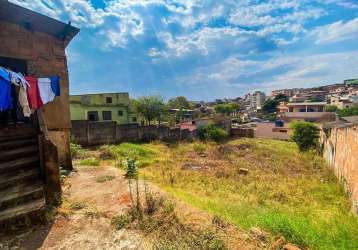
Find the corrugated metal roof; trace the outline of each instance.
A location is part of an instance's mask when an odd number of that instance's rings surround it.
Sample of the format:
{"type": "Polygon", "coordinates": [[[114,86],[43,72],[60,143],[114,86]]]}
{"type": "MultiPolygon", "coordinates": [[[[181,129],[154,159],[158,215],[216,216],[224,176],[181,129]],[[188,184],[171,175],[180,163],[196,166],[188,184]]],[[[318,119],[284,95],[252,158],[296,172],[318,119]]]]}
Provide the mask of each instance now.
{"type": "Polygon", "coordinates": [[[63,41],[66,46],[79,31],[79,29],[69,24],[66,24],[62,22],[41,14],[30,10],[9,2],[5,0],[0,0],[0,20],[8,22],[17,24],[31,31],[36,31],[45,33],[55,37],[58,39],[63,41]]]}

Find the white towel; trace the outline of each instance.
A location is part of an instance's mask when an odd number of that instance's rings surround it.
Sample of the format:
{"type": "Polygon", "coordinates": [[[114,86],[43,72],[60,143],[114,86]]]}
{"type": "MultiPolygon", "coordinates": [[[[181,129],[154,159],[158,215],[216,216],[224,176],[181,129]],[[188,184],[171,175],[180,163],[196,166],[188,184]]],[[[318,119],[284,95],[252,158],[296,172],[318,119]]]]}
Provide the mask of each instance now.
{"type": "Polygon", "coordinates": [[[42,99],[43,104],[49,103],[55,99],[55,94],[52,89],[51,86],[51,79],[49,78],[39,78],[38,81],[38,85],[41,99],[42,99]]]}

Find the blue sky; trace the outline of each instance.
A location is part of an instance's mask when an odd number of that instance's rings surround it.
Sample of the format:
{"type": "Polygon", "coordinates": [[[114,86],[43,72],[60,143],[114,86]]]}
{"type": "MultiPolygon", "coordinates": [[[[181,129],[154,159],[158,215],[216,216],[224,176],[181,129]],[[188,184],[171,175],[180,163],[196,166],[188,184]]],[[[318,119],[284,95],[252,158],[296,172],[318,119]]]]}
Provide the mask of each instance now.
{"type": "Polygon", "coordinates": [[[345,79],[358,77],[358,0],[180,0],[14,0],[10,1],[65,22],[71,20],[74,25],[81,28],[81,32],[72,42],[67,50],[70,78],[71,94],[106,92],[129,92],[132,97],[153,94],[160,94],[166,98],[183,95],[193,100],[208,100],[227,97],[237,97],[254,90],[262,90],[269,93],[271,89],[313,86],[341,82],[345,79]]]}

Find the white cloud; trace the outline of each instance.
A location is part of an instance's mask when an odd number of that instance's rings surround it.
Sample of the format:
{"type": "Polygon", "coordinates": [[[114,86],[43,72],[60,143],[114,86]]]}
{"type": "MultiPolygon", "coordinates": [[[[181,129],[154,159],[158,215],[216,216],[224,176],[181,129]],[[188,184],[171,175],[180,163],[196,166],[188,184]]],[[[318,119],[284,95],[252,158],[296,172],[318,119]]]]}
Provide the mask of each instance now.
{"type": "Polygon", "coordinates": [[[323,44],[332,43],[345,40],[353,39],[357,40],[358,38],[358,18],[354,19],[346,22],[340,21],[327,25],[319,27],[314,30],[310,33],[310,36],[314,38],[316,44],[323,44]]]}

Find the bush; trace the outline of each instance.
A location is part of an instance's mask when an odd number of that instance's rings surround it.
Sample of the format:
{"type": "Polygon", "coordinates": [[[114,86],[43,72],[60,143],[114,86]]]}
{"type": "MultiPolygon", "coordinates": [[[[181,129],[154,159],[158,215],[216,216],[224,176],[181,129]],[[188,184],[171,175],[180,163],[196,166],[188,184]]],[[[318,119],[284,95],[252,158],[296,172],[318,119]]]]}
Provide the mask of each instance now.
{"type": "Polygon", "coordinates": [[[71,142],[70,144],[70,148],[71,156],[73,159],[84,159],[88,157],[88,152],[84,149],[83,149],[81,145],[74,143],[71,142]]]}
{"type": "Polygon", "coordinates": [[[318,147],[319,133],[319,129],[315,124],[308,122],[299,121],[292,124],[291,127],[293,129],[293,133],[291,137],[293,141],[295,141],[301,151],[307,151],[311,149],[315,149],[318,147]]]}
{"type": "Polygon", "coordinates": [[[136,160],[131,158],[127,158],[127,160],[123,162],[126,168],[126,172],[125,176],[128,178],[132,179],[136,177],[137,177],[138,172],[137,169],[137,164],[136,160]]]}
{"type": "Polygon", "coordinates": [[[223,129],[219,128],[218,129],[215,125],[211,124],[207,126],[198,127],[198,136],[200,140],[212,140],[216,142],[222,141],[224,139],[228,137],[228,133],[223,129]]]}

